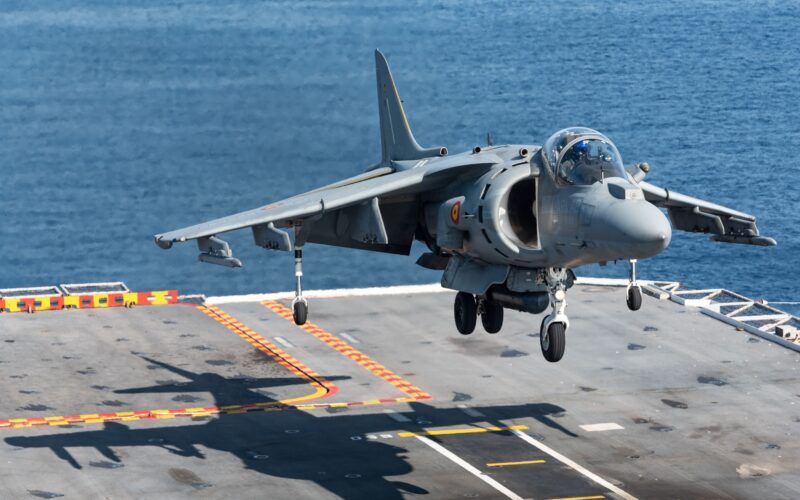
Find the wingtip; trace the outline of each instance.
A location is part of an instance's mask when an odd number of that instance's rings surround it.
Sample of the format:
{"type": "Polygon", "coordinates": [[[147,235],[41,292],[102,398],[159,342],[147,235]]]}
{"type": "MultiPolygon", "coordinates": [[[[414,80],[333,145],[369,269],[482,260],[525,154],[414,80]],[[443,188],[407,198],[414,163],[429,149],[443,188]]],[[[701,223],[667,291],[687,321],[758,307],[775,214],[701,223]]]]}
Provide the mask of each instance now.
{"type": "Polygon", "coordinates": [[[160,248],[165,250],[169,249],[173,246],[173,242],[169,240],[163,239],[163,235],[155,235],[154,237],[154,241],[160,248]]]}

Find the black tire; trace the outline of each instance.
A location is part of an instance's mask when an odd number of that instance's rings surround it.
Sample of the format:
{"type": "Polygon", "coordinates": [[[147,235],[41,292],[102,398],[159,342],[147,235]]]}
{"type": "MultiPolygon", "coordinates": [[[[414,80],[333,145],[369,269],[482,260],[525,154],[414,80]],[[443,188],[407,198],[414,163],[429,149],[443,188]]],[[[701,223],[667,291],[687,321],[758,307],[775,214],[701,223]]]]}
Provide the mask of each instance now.
{"type": "Polygon", "coordinates": [[[293,303],[293,318],[296,325],[300,326],[306,323],[307,318],[308,308],[306,303],[301,301],[293,303]]]}
{"type": "Polygon", "coordinates": [[[463,335],[469,335],[474,331],[477,320],[477,308],[474,296],[470,293],[460,292],[455,296],[454,309],[454,316],[457,330],[463,335]]]}
{"type": "Polygon", "coordinates": [[[500,331],[503,325],[504,313],[503,306],[491,301],[486,301],[484,305],[484,312],[481,316],[482,325],[487,333],[494,334],[500,331]]]}
{"type": "Polygon", "coordinates": [[[641,290],[638,286],[631,286],[628,291],[626,300],[628,307],[631,311],[636,311],[641,308],[642,300],[641,290]]]}
{"type": "Polygon", "coordinates": [[[566,329],[564,323],[558,322],[553,322],[548,327],[546,333],[543,327],[540,332],[540,344],[543,356],[549,362],[557,362],[562,359],[565,349],[565,333],[566,329]]]}

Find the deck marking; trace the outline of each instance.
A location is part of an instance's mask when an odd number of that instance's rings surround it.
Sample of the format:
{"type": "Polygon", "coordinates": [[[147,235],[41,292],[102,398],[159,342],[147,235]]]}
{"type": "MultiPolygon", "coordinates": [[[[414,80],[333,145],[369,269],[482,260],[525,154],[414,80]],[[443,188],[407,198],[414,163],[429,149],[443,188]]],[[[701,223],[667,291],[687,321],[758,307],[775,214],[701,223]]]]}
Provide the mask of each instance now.
{"type": "Polygon", "coordinates": [[[471,417],[477,418],[480,417],[486,417],[483,413],[476,409],[470,407],[464,404],[460,404],[456,406],[466,414],[471,417]]]}
{"type": "Polygon", "coordinates": [[[613,430],[622,430],[625,428],[619,424],[613,423],[603,423],[593,424],[579,425],[579,427],[585,431],[590,432],[599,432],[613,430]]]}
{"type": "Polygon", "coordinates": [[[274,337],[274,340],[281,345],[286,348],[294,348],[295,346],[285,338],[279,336],[275,336],[277,337],[274,337]]]}
{"type": "Polygon", "coordinates": [[[523,440],[556,459],[583,475],[589,479],[615,493],[622,498],[626,500],[637,500],[636,498],[608,481],[597,475],[580,465],[525,433],[519,430],[510,431],[515,434],[523,440]]]}
{"type": "Polygon", "coordinates": [[[514,500],[522,500],[524,499],[491,477],[485,474],[467,462],[438,443],[422,435],[416,435],[415,437],[433,449],[463,468],[472,474],[485,482],[504,495],[508,498],[514,500]]]}
{"type": "Polygon", "coordinates": [[[546,500],[599,500],[606,499],[606,497],[601,495],[597,495],[599,496],[590,496],[574,497],[552,498],[546,500]]]}
{"type": "Polygon", "coordinates": [[[411,422],[411,419],[390,409],[386,409],[382,412],[389,417],[398,422],[404,423],[411,422]]]}
{"type": "Polygon", "coordinates": [[[535,464],[539,464],[546,463],[546,461],[542,459],[538,459],[534,460],[521,461],[507,462],[501,462],[487,463],[486,466],[491,467],[500,467],[520,465],[535,464]]]}
{"type": "Polygon", "coordinates": [[[205,306],[198,305],[196,308],[242,338],[255,347],[275,360],[284,367],[310,384],[316,389],[315,393],[306,396],[280,401],[284,404],[288,404],[316,399],[334,394],[339,390],[334,384],[287,353],[221,309],[213,305],[205,306]]]}
{"type": "MultiPolygon", "coordinates": [[[[309,333],[380,378],[388,382],[401,391],[416,400],[425,400],[432,399],[431,395],[407,381],[342,340],[312,322],[308,322],[297,327],[309,333]]],[[[268,300],[260,303],[265,307],[276,313],[288,321],[294,323],[292,309],[278,302],[268,300]]]]}
{"type": "Polygon", "coordinates": [[[359,344],[360,340],[357,339],[353,336],[347,333],[343,332],[339,334],[339,336],[347,341],[355,344],[359,344]]]}
{"type": "Polygon", "coordinates": [[[512,425],[514,426],[502,427],[475,427],[451,429],[431,430],[419,432],[399,432],[398,437],[411,437],[428,436],[447,435],[466,434],[492,432],[517,431],[529,428],[525,425],[512,425]]]}

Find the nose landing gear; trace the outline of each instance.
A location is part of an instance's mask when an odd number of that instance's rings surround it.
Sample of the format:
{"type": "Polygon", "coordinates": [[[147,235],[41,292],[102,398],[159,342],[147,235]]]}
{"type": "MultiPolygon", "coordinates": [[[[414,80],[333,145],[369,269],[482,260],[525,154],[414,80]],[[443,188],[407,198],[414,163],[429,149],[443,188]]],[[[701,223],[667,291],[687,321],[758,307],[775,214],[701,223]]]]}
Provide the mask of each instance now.
{"type": "Polygon", "coordinates": [[[636,266],[637,260],[633,258],[630,262],[629,284],[626,290],[626,300],[628,308],[632,311],[636,311],[640,309],[642,302],[642,295],[641,288],[638,284],[636,278],[636,266]]]}

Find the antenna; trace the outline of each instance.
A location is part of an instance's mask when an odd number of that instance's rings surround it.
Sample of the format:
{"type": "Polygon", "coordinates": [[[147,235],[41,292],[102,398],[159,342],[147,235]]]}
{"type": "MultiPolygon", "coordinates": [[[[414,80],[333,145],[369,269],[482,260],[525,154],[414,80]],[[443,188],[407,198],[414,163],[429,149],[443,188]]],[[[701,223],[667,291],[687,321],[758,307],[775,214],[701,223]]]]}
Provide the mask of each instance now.
{"type": "Polygon", "coordinates": [[[487,132],[487,146],[493,146],[494,144],[493,138],[492,137],[491,132],[487,132]]]}

